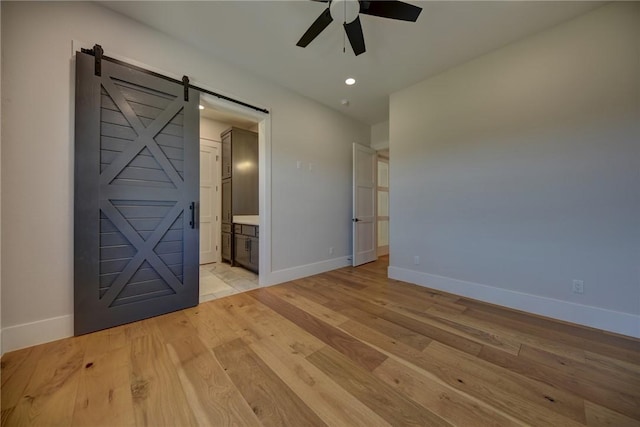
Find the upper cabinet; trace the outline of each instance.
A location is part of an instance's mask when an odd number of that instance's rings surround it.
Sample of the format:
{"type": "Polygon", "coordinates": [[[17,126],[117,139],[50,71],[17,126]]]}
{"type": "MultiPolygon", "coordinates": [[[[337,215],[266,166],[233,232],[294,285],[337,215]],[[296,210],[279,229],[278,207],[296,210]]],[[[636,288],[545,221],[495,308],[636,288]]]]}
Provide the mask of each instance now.
{"type": "Polygon", "coordinates": [[[231,160],[231,144],[232,134],[231,129],[222,134],[222,180],[226,179],[231,178],[232,171],[231,160]]]}
{"type": "Polygon", "coordinates": [[[230,179],[230,185],[223,187],[223,200],[225,196],[225,189],[230,189],[230,194],[226,195],[228,201],[230,195],[231,209],[231,215],[258,215],[258,137],[257,133],[233,127],[221,134],[222,144],[222,180],[230,179]]]}

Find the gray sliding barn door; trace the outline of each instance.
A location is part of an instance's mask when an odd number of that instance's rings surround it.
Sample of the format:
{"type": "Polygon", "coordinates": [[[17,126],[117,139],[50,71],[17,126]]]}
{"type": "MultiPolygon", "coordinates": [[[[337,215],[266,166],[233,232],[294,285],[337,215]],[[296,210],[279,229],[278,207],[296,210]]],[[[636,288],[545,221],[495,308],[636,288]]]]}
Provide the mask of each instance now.
{"type": "Polygon", "coordinates": [[[101,76],[95,75],[94,56],[78,52],[76,58],[75,162],[74,334],[79,335],[197,305],[199,295],[199,242],[196,211],[199,198],[199,93],[191,89],[186,102],[182,85],[105,60],[101,61],[101,76]]]}

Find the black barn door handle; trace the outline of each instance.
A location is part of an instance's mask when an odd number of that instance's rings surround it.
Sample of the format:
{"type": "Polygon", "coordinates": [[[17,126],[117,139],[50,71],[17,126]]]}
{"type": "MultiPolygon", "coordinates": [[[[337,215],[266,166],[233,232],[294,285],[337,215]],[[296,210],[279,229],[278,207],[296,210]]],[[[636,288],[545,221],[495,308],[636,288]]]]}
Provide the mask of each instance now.
{"type": "Polygon", "coordinates": [[[195,229],[195,202],[191,202],[189,208],[191,211],[191,219],[189,223],[189,224],[192,229],[195,229]]]}

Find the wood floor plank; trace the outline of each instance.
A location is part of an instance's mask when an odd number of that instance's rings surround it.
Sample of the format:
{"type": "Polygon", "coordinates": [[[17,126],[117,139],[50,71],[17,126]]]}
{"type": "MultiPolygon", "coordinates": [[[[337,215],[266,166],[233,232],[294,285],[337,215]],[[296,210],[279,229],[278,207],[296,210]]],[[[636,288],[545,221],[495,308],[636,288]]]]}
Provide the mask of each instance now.
{"type": "Polygon", "coordinates": [[[348,300],[349,304],[396,324],[402,327],[413,331],[421,335],[446,344],[471,354],[476,354],[482,349],[483,344],[469,336],[460,334],[458,330],[450,328],[440,323],[431,321],[422,317],[413,315],[407,312],[403,313],[390,309],[375,308],[370,304],[360,301],[348,300]]]}
{"type": "Polygon", "coordinates": [[[85,363],[89,363],[91,359],[99,357],[105,353],[107,353],[129,345],[125,327],[119,326],[79,337],[83,345],[84,353],[85,363]]]}
{"type": "Polygon", "coordinates": [[[280,346],[277,342],[270,339],[263,339],[249,345],[260,357],[327,425],[340,426],[360,426],[364,427],[379,426],[390,426],[386,421],[338,385],[315,366],[307,361],[304,356],[287,347],[280,346]]]}
{"type": "Polygon", "coordinates": [[[547,425],[551,426],[584,424],[585,420],[583,400],[577,396],[564,390],[493,365],[478,358],[456,350],[434,341],[423,353],[431,360],[434,365],[446,372],[456,374],[460,389],[488,402],[514,416],[534,425],[547,425]]]}
{"type": "Polygon", "coordinates": [[[225,309],[228,313],[241,328],[247,332],[242,337],[251,342],[261,339],[266,338],[276,341],[281,345],[305,356],[311,354],[326,345],[323,341],[310,334],[289,320],[277,314],[268,307],[260,303],[254,299],[250,298],[254,304],[241,306],[237,304],[226,304],[225,309]]]}
{"type": "Polygon", "coordinates": [[[453,425],[429,410],[419,405],[397,391],[383,381],[373,375],[367,370],[357,365],[352,361],[330,347],[325,347],[306,358],[342,387],[349,392],[391,424],[401,426],[450,426],[453,425]]]}
{"type": "MultiPolygon", "coordinates": [[[[578,418],[583,417],[581,400],[543,384],[537,384],[523,377],[510,378],[510,374],[495,369],[487,370],[476,364],[468,364],[470,371],[460,368],[461,362],[453,357],[453,361],[442,361],[433,352],[433,348],[421,352],[385,336],[376,331],[351,320],[340,327],[357,337],[396,357],[400,363],[421,369],[427,377],[458,392],[482,401],[496,409],[498,413],[504,412],[512,417],[534,425],[574,425],[579,424],[565,417],[556,415],[548,406],[552,403],[545,396],[556,401],[557,405],[572,413],[578,418]]],[[[468,358],[474,357],[463,352],[458,353],[468,358]]],[[[455,356],[452,348],[447,354],[455,356]]],[[[434,342],[430,346],[438,344],[434,342]]]]}
{"type": "Polygon", "coordinates": [[[3,408],[0,412],[0,426],[8,426],[9,419],[10,419],[14,409],[14,407],[12,407],[5,409],[3,408]]]}
{"type": "Polygon", "coordinates": [[[197,330],[192,325],[186,313],[186,310],[169,313],[152,319],[155,324],[160,331],[165,341],[171,341],[181,337],[197,334],[197,330]]]}
{"type": "Polygon", "coordinates": [[[618,377],[631,379],[634,381],[640,381],[640,364],[634,364],[623,361],[597,353],[593,353],[585,350],[584,355],[584,363],[590,366],[592,366],[613,376],[618,377]]]}
{"type": "Polygon", "coordinates": [[[217,347],[214,350],[215,355],[257,417],[264,426],[290,426],[294,427],[305,426],[322,426],[327,425],[294,393],[286,385],[240,338],[217,347]]]}
{"type": "Polygon", "coordinates": [[[628,398],[633,399],[638,406],[640,406],[640,378],[635,375],[629,375],[624,377],[617,375],[612,375],[609,371],[548,352],[544,349],[533,347],[528,345],[524,345],[519,356],[525,359],[530,359],[549,367],[561,371],[564,376],[575,378],[580,378],[580,380],[597,387],[602,387],[605,383],[607,388],[615,392],[620,393],[628,398]]]}
{"type": "MultiPolygon", "coordinates": [[[[100,354],[85,354],[81,371],[73,418],[71,425],[76,426],[135,426],[130,380],[129,361],[130,347],[126,345],[111,351],[100,354]]],[[[109,334],[96,334],[97,341],[103,341],[109,334]]],[[[89,339],[85,347],[92,347],[89,339]]],[[[105,343],[98,342],[98,346],[105,343]]]]}
{"type": "MultiPolygon", "coordinates": [[[[428,311],[434,309],[435,305],[420,303],[416,297],[410,300],[424,305],[421,311],[415,310],[415,305],[406,303],[398,304],[395,297],[392,303],[388,298],[383,300],[372,296],[372,300],[379,305],[390,311],[426,324],[438,329],[443,332],[466,338],[471,341],[474,341],[481,345],[489,345],[513,354],[517,354],[521,343],[509,336],[501,336],[494,332],[490,332],[477,328],[473,325],[457,323],[446,318],[446,313],[441,316],[437,316],[438,311],[428,311]]],[[[357,298],[359,297],[356,293],[348,289],[341,288],[337,292],[343,292],[348,295],[357,298]]],[[[349,300],[350,305],[354,304],[353,300],[349,300]]],[[[456,310],[454,314],[459,314],[456,310]]],[[[457,318],[452,315],[451,318],[457,318]]]]}
{"type": "Polygon", "coordinates": [[[510,331],[521,339],[523,343],[529,344],[543,348],[555,354],[581,361],[585,361],[585,346],[582,340],[577,341],[580,345],[576,346],[569,340],[565,339],[564,334],[560,334],[553,331],[547,331],[543,333],[537,328],[531,328],[530,325],[522,325],[520,322],[506,319],[493,313],[482,312],[481,313],[474,309],[470,309],[464,313],[465,317],[471,322],[477,321],[489,325],[494,325],[502,329],[510,331]]]}
{"type": "Polygon", "coordinates": [[[530,362],[529,366],[537,367],[537,375],[543,376],[550,383],[571,391],[577,395],[595,403],[614,405],[610,408],[631,417],[640,418],[640,383],[623,381],[605,376],[578,364],[535,348],[524,345],[518,359],[523,362],[530,362]]]}
{"type": "Polygon", "coordinates": [[[448,420],[457,426],[481,427],[486,426],[523,426],[527,424],[496,410],[480,401],[446,386],[430,377],[422,374],[418,371],[407,366],[394,359],[389,359],[374,370],[374,374],[391,386],[422,406],[429,409],[444,419],[448,420]]]}
{"type": "Polygon", "coordinates": [[[3,410],[14,407],[19,402],[28,383],[32,376],[39,361],[43,356],[46,349],[52,346],[49,344],[32,347],[12,352],[2,356],[1,371],[1,379],[2,383],[1,394],[1,406],[3,410]]]}
{"type": "Polygon", "coordinates": [[[196,425],[196,419],[189,405],[175,369],[166,351],[164,342],[155,334],[149,334],[135,338],[132,342],[130,355],[131,361],[131,369],[130,384],[134,407],[134,415],[137,426],[184,425],[196,425]]]}
{"type": "Polygon", "coordinates": [[[185,310],[185,315],[189,320],[195,329],[197,335],[207,347],[212,348],[233,340],[239,337],[237,330],[232,328],[222,303],[224,300],[209,301],[193,309],[185,310]]]}
{"type": "Polygon", "coordinates": [[[321,304],[283,288],[274,287],[269,289],[269,291],[286,301],[300,309],[333,326],[336,326],[349,319],[340,313],[330,309],[321,304]]]}
{"type": "Polygon", "coordinates": [[[260,290],[256,291],[252,291],[250,295],[276,312],[302,328],[312,335],[326,343],[368,369],[372,370],[385,360],[386,356],[321,320],[314,317],[300,309],[279,298],[267,290],[260,290]]]}
{"type": "Polygon", "coordinates": [[[489,304],[471,300],[462,300],[461,304],[471,308],[467,313],[471,315],[483,316],[489,314],[500,317],[502,323],[509,323],[541,336],[553,338],[582,349],[615,357],[637,365],[637,356],[640,351],[640,339],[635,339],[597,330],[579,325],[568,324],[568,323],[489,304]]]}
{"type": "MultiPolygon", "coordinates": [[[[567,345],[561,342],[554,341],[544,337],[540,337],[526,333],[520,332],[514,329],[510,328],[510,324],[504,324],[496,322],[491,322],[475,317],[470,316],[466,313],[453,313],[440,311],[427,308],[424,312],[419,314],[421,316],[436,318],[442,321],[447,321],[471,328],[475,328],[485,333],[490,335],[494,334],[500,337],[505,346],[513,350],[519,350],[520,344],[528,344],[532,346],[539,347],[556,354],[580,361],[584,361],[585,355],[584,351],[567,345]]],[[[506,350],[502,345],[494,345],[497,349],[506,350]]],[[[507,351],[517,355],[519,351],[508,351],[507,351]]]]}
{"type": "Polygon", "coordinates": [[[306,289],[304,285],[310,282],[312,280],[308,278],[302,278],[289,282],[283,283],[277,287],[287,290],[294,289],[296,294],[303,296],[322,305],[323,305],[330,301],[330,298],[325,298],[315,293],[311,292],[306,289]]]}
{"type": "Polygon", "coordinates": [[[563,375],[563,371],[554,369],[538,363],[532,363],[532,361],[524,358],[516,357],[503,353],[498,353],[489,348],[486,348],[477,356],[490,363],[502,367],[513,372],[519,373],[532,379],[550,384],[562,390],[566,390],[584,398],[621,413],[633,418],[640,420],[640,407],[633,403],[635,399],[624,398],[619,401],[616,397],[616,393],[612,393],[604,384],[594,387],[589,386],[578,378],[563,375]]]}
{"type": "Polygon", "coordinates": [[[332,300],[325,305],[339,309],[346,307],[344,306],[354,307],[413,331],[428,338],[446,343],[452,347],[474,354],[479,353],[482,348],[482,344],[424,321],[423,319],[416,319],[367,301],[365,296],[356,297],[339,289],[330,289],[320,286],[316,283],[306,284],[307,288],[323,296],[332,300]]]}
{"type": "MultiPolygon", "coordinates": [[[[368,295],[371,295],[372,300],[379,299],[388,303],[393,303],[397,302],[409,308],[416,309],[424,309],[425,305],[439,308],[447,311],[460,313],[468,309],[466,306],[457,304],[458,297],[449,297],[426,288],[413,285],[408,285],[402,282],[387,279],[383,281],[372,279],[368,277],[358,277],[364,283],[369,283],[370,287],[366,291],[368,295]]],[[[361,272],[357,271],[351,274],[361,276],[361,272]]],[[[336,271],[341,273],[341,270],[336,271]]]]}
{"type": "Polygon", "coordinates": [[[367,313],[355,308],[348,308],[339,311],[348,317],[348,319],[354,320],[362,324],[367,325],[394,339],[414,348],[420,351],[426,348],[432,339],[417,333],[373,314],[367,313]]]}
{"type": "Polygon", "coordinates": [[[588,401],[585,401],[585,407],[587,423],[587,426],[594,426],[601,427],[605,426],[616,427],[638,427],[640,423],[637,419],[633,419],[609,409],[588,401]]]}
{"type": "Polygon", "coordinates": [[[177,369],[182,386],[199,425],[208,426],[261,426],[260,422],[211,351],[196,336],[192,335],[167,343],[169,354],[177,369]]]}
{"type": "Polygon", "coordinates": [[[79,376],[83,360],[83,350],[79,339],[69,338],[45,345],[44,354],[48,353],[56,357],[42,357],[38,362],[23,395],[7,419],[6,425],[12,426],[54,425],[65,426],[71,425],[78,384],[79,376]]]}

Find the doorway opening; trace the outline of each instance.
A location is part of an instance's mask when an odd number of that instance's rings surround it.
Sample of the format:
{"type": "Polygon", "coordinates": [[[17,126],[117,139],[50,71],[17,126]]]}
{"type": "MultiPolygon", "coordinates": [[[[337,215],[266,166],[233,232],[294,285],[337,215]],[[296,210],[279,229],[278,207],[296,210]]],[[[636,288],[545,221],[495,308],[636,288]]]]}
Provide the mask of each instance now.
{"type": "MultiPolygon", "coordinates": [[[[260,282],[260,268],[255,271],[234,261],[234,255],[242,256],[239,251],[243,249],[242,244],[235,245],[234,241],[243,238],[242,231],[250,229],[255,232],[254,245],[254,253],[258,253],[256,246],[262,248],[264,241],[258,244],[258,234],[260,240],[268,238],[268,234],[259,229],[262,210],[250,212],[255,225],[243,226],[246,215],[240,216],[226,207],[227,212],[223,212],[223,197],[228,197],[230,171],[223,172],[223,168],[231,167],[233,160],[227,166],[223,160],[223,150],[228,157],[228,147],[223,149],[223,143],[229,145],[229,131],[248,136],[255,145],[255,167],[259,169],[265,162],[260,160],[259,140],[264,140],[265,126],[260,124],[266,119],[227,104],[207,94],[201,94],[200,101],[200,275],[200,303],[257,288],[260,282]]],[[[263,173],[259,173],[257,182],[251,192],[251,206],[260,207],[258,188],[263,189],[262,181],[263,173]]],[[[250,197],[242,193],[243,198],[250,197]]],[[[261,257],[268,254],[260,253],[261,257]]]]}
{"type": "Polygon", "coordinates": [[[377,151],[377,215],[376,219],[377,225],[377,254],[379,257],[389,255],[389,148],[377,151]]]}

